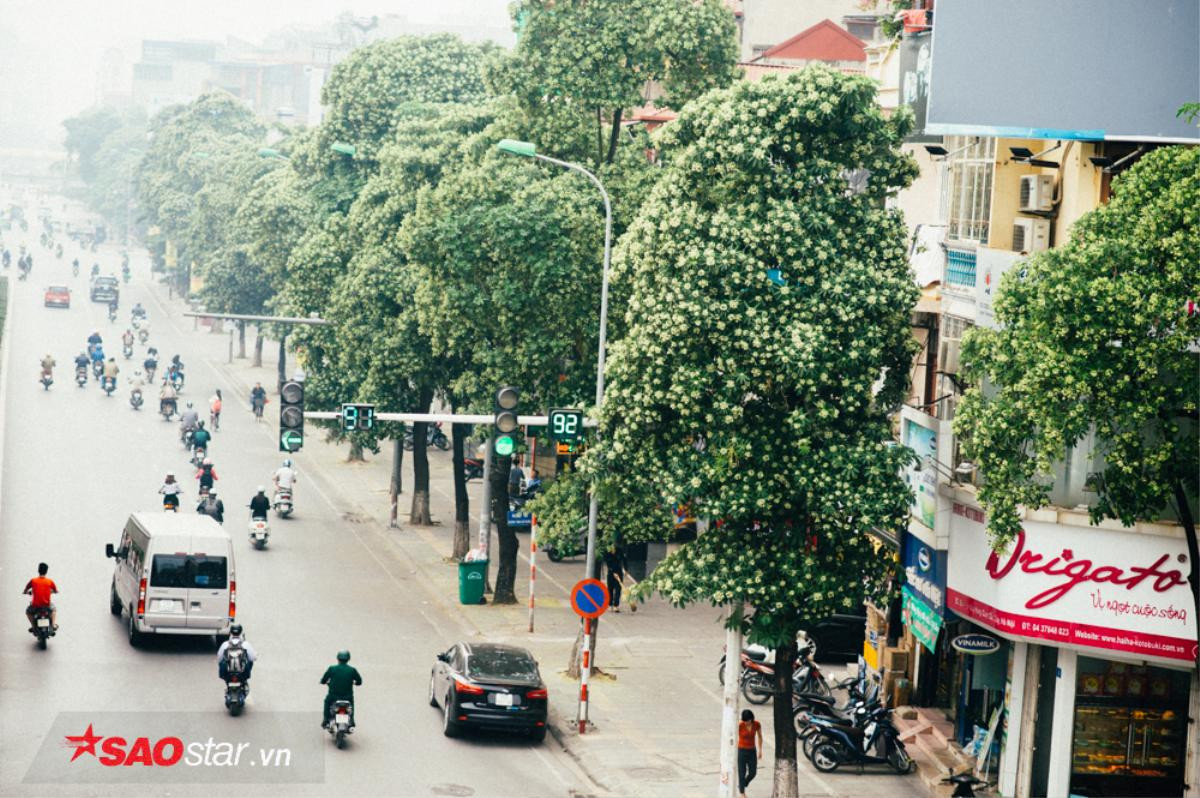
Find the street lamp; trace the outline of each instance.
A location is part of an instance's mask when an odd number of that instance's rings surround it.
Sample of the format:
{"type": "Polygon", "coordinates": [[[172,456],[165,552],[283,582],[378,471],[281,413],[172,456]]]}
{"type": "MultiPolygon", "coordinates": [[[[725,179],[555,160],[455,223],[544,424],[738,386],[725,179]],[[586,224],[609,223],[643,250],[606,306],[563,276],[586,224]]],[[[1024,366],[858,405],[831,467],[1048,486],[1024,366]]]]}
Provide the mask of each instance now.
{"type": "Polygon", "coordinates": [[[353,145],[341,142],[335,142],[329,147],[334,151],[343,155],[353,157],[356,153],[356,147],[353,145]]]}
{"type": "Polygon", "coordinates": [[[266,158],[277,159],[285,161],[289,161],[291,160],[278,149],[265,147],[258,149],[257,153],[259,157],[266,158]]]}
{"type": "MultiPolygon", "coordinates": [[[[605,235],[603,261],[603,269],[596,385],[596,407],[601,408],[604,394],[604,380],[611,244],[611,227],[612,217],[610,199],[603,185],[596,175],[577,164],[556,159],[537,153],[534,143],[503,138],[496,146],[501,152],[539,160],[581,173],[593,183],[602,195],[605,209],[605,235]]],[[[585,578],[593,578],[595,566],[595,552],[598,516],[598,500],[596,491],[593,485],[590,494],[585,578]]]]}

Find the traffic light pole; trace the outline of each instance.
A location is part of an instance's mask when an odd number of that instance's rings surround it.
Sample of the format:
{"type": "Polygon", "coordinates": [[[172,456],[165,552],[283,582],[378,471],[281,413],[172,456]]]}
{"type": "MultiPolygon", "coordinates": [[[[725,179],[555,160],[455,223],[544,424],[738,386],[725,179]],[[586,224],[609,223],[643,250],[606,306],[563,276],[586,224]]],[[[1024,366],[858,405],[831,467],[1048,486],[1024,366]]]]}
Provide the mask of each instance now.
{"type": "MultiPolygon", "coordinates": [[[[206,318],[260,323],[270,323],[284,325],[327,325],[332,322],[315,316],[305,317],[292,317],[272,316],[249,314],[200,312],[184,312],[184,316],[198,319],[206,318]]],[[[286,333],[280,335],[278,363],[278,388],[287,380],[286,371],[286,333]]]]}

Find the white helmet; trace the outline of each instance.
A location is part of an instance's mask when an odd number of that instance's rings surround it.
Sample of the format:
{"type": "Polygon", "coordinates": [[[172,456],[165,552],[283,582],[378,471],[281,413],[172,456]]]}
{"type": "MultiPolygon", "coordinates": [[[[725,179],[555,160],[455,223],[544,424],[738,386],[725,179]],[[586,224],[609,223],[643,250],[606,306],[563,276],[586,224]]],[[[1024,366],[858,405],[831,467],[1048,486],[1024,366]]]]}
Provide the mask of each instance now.
{"type": "Polygon", "coordinates": [[[266,493],[265,492],[265,488],[262,484],[257,487],[257,493],[262,494],[266,493]]]}

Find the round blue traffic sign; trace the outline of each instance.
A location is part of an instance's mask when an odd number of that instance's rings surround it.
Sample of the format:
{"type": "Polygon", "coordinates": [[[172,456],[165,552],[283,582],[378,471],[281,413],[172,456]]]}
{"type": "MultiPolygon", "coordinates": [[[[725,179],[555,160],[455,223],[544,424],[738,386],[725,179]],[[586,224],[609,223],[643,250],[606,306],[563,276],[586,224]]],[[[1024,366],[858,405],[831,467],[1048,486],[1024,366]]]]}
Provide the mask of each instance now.
{"type": "Polygon", "coordinates": [[[583,618],[596,618],[605,612],[609,605],[610,597],[606,585],[597,579],[584,579],[577,583],[571,591],[571,604],[574,611],[583,618]]]}

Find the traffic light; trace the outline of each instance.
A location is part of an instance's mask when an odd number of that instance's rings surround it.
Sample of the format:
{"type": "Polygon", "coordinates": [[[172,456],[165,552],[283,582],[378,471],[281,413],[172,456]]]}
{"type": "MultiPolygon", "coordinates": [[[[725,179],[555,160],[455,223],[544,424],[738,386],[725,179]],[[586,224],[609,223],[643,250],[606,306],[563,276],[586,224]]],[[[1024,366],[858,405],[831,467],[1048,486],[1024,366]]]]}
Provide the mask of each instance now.
{"type": "Polygon", "coordinates": [[[280,434],[279,441],[280,451],[289,452],[296,452],[303,446],[304,404],[304,386],[302,382],[291,380],[282,385],[280,391],[280,434]]]}
{"type": "Polygon", "coordinates": [[[514,448],[514,442],[512,433],[516,431],[519,425],[516,407],[519,401],[519,391],[513,386],[504,386],[497,391],[494,400],[494,426],[496,431],[495,446],[495,452],[502,456],[511,454],[514,448]]]}
{"type": "Polygon", "coordinates": [[[558,408],[549,410],[548,417],[548,425],[551,436],[556,442],[571,444],[577,443],[582,437],[584,415],[582,410],[565,408],[558,408]]]}
{"type": "Polygon", "coordinates": [[[366,431],[373,428],[375,411],[375,404],[355,404],[343,403],[341,410],[342,426],[344,432],[352,432],[357,430],[366,431]]]}

